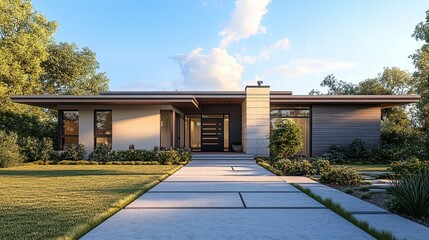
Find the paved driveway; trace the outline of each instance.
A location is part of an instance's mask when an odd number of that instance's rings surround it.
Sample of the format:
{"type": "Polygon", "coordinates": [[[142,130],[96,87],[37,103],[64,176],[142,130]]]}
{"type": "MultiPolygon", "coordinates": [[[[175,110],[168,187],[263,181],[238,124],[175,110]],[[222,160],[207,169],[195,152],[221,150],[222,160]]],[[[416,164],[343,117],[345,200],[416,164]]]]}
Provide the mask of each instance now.
{"type": "Polygon", "coordinates": [[[198,160],[192,162],[158,185],[88,233],[82,239],[235,239],[373,239],[372,237],[322,205],[288,184],[284,178],[275,176],[252,161],[234,161],[198,160]]]}

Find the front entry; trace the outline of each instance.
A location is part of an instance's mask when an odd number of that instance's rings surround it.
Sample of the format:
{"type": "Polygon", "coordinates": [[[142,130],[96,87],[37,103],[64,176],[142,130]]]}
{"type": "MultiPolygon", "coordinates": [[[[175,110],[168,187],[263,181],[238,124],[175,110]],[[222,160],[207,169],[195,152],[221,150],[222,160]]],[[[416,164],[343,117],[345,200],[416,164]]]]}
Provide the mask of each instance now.
{"type": "Polygon", "coordinates": [[[224,119],[223,115],[202,115],[201,143],[201,151],[208,152],[213,152],[224,151],[224,119]]]}
{"type": "Polygon", "coordinates": [[[229,114],[203,114],[199,115],[185,115],[185,146],[190,147],[192,151],[213,152],[220,152],[229,151],[229,123],[229,114]]]}

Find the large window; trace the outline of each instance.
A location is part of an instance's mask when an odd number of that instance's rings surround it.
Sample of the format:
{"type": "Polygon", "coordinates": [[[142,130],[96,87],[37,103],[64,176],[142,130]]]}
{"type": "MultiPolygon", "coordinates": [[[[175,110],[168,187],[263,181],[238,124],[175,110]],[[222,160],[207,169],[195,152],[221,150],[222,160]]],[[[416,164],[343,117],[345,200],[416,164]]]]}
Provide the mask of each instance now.
{"type": "Polygon", "coordinates": [[[95,132],[94,137],[95,135],[95,145],[100,144],[112,144],[112,111],[110,110],[96,110],[95,113],[95,127],[94,125],[95,132]]]}
{"type": "Polygon", "coordinates": [[[69,110],[65,111],[61,111],[59,115],[61,124],[60,127],[60,149],[65,150],[67,149],[69,145],[74,144],[78,144],[79,142],[79,112],[75,110],[69,110]]]}
{"type": "Polygon", "coordinates": [[[271,127],[274,128],[275,126],[275,122],[279,119],[287,119],[297,123],[301,128],[303,133],[304,149],[298,154],[301,155],[310,156],[310,144],[311,146],[310,137],[311,130],[310,127],[310,107],[272,107],[270,115],[271,115],[271,127]]]}

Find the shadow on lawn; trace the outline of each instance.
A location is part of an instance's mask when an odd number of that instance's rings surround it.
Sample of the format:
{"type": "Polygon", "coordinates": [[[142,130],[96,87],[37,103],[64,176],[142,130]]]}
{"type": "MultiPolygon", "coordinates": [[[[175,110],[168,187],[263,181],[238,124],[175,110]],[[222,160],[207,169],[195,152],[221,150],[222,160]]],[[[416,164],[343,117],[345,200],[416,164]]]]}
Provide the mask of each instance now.
{"type": "Polygon", "coordinates": [[[0,170],[0,176],[14,176],[18,177],[22,176],[41,177],[58,177],[81,176],[91,176],[112,175],[137,175],[135,176],[142,175],[160,175],[160,173],[138,173],[118,171],[100,170],[84,170],[78,169],[80,170],[0,170]]]}

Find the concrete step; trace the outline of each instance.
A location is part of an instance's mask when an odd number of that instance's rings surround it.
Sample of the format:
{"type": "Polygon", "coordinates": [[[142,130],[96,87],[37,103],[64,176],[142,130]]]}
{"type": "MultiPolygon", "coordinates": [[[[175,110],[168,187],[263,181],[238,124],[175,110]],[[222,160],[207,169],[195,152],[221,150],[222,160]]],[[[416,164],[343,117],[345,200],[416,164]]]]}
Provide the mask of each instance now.
{"type": "Polygon", "coordinates": [[[218,154],[194,154],[192,158],[192,160],[202,160],[200,161],[207,160],[238,160],[236,161],[245,160],[254,160],[254,156],[253,155],[241,154],[224,154],[220,153],[218,154]]]}

